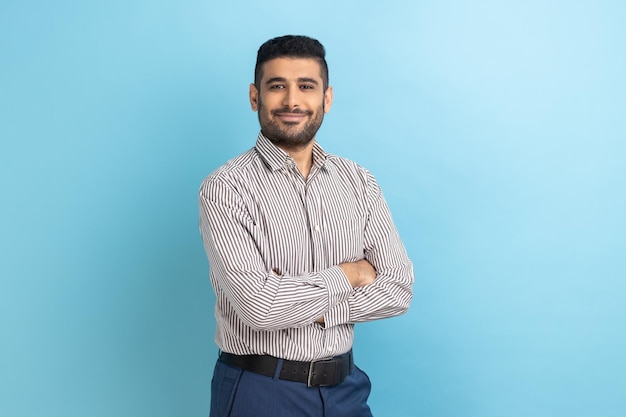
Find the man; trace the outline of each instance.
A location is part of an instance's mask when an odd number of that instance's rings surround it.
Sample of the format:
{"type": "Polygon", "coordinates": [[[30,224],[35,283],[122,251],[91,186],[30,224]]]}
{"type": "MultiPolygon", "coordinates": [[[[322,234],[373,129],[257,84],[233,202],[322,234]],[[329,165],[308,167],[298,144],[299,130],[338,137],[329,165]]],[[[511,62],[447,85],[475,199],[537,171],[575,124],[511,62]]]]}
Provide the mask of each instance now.
{"type": "Polygon", "coordinates": [[[250,85],[249,98],[253,110],[257,112],[261,128],[255,147],[224,165],[205,179],[200,190],[200,227],[210,266],[210,279],[216,295],[216,340],[221,352],[215,368],[212,384],[211,416],[325,417],[372,416],[366,401],[370,392],[369,378],[352,362],[353,324],[400,315],[407,310],[412,296],[412,265],[400,240],[379,187],[371,174],[351,161],[325,153],[314,139],[325,115],[331,108],[334,90],[329,86],[324,47],[316,40],[302,36],[284,36],[266,41],[258,51],[254,83],[250,85]]]}

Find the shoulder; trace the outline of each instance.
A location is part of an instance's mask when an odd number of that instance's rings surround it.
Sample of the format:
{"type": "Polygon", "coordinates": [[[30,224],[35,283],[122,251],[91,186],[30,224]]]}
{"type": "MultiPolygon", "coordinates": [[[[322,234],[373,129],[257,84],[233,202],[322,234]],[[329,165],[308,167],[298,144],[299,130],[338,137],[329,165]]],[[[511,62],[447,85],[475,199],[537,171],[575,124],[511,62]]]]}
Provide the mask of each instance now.
{"type": "Polygon", "coordinates": [[[217,190],[227,188],[236,188],[237,183],[245,182],[246,178],[250,176],[252,172],[259,169],[261,162],[256,150],[253,148],[228,161],[204,178],[199,189],[201,194],[208,195],[217,190]]]}
{"type": "Polygon", "coordinates": [[[343,178],[359,183],[368,188],[373,186],[377,188],[377,183],[373,174],[367,169],[356,162],[347,158],[332,154],[327,154],[326,164],[329,171],[335,172],[343,178]]]}

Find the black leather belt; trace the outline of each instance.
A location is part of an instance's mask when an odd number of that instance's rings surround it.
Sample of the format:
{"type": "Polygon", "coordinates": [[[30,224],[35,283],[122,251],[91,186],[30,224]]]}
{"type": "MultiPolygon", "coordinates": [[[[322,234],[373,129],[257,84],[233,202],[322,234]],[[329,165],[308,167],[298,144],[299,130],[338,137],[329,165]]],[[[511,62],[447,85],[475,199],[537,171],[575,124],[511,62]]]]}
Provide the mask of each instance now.
{"type": "MultiPolygon", "coordinates": [[[[346,378],[351,371],[353,366],[353,361],[352,350],[342,355],[334,357],[330,359],[311,362],[306,362],[283,360],[282,367],[280,370],[279,379],[307,383],[309,387],[318,386],[330,386],[339,384],[346,378]]],[[[266,355],[236,355],[225,352],[222,352],[219,357],[220,361],[232,366],[240,368],[244,370],[271,377],[275,375],[280,359],[266,355]]]]}

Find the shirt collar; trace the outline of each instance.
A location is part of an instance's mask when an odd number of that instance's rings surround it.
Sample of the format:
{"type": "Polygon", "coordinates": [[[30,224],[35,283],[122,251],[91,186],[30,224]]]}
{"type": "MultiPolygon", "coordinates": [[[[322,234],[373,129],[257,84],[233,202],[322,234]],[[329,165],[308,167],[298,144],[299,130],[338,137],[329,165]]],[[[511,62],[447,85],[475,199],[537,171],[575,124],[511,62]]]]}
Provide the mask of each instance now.
{"type": "MultiPolygon", "coordinates": [[[[277,170],[285,166],[289,166],[294,164],[293,158],[287,154],[284,150],[275,145],[261,133],[259,133],[255,148],[268,167],[273,171],[277,170]]],[[[313,149],[313,166],[322,169],[326,168],[326,162],[329,156],[316,141],[314,142],[313,149]]]]}

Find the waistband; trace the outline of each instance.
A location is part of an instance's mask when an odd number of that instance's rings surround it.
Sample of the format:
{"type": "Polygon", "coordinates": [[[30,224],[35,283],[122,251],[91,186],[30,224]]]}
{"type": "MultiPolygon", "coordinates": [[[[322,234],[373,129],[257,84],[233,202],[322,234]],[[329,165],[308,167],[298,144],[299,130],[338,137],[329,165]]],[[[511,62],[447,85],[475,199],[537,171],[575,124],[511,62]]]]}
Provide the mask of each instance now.
{"type": "MultiPolygon", "coordinates": [[[[279,375],[279,379],[304,383],[311,387],[328,386],[336,385],[342,382],[350,373],[354,365],[352,350],[344,354],[328,359],[310,362],[283,360],[279,375]]],[[[272,378],[276,374],[277,368],[281,360],[278,358],[267,355],[236,355],[225,352],[221,352],[218,360],[229,365],[251,372],[267,376],[272,378]]]]}

